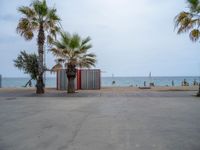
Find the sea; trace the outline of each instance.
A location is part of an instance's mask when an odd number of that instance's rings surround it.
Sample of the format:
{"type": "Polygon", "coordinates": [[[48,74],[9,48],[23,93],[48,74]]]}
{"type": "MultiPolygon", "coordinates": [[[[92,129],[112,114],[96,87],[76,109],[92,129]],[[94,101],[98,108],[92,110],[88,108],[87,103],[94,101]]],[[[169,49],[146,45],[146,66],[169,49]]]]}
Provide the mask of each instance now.
{"type": "MultiPolygon", "coordinates": [[[[181,86],[182,82],[185,80],[190,84],[188,85],[193,85],[194,81],[199,82],[200,82],[200,78],[196,76],[190,77],[186,76],[183,76],[179,77],[151,77],[153,78],[145,77],[102,77],[101,80],[101,87],[110,87],[114,86],[119,87],[129,87],[144,86],[144,83],[145,81],[147,86],[150,82],[153,82],[155,86],[172,86],[173,82],[175,86],[181,86]]],[[[3,77],[2,80],[2,87],[5,88],[9,88],[22,87],[28,82],[29,78],[13,78],[3,77]]],[[[47,87],[56,87],[56,78],[54,77],[47,77],[45,81],[46,88],[47,87]]],[[[34,81],[32,81],[32,86],[34,86],[36,82],[34,81]]]]}

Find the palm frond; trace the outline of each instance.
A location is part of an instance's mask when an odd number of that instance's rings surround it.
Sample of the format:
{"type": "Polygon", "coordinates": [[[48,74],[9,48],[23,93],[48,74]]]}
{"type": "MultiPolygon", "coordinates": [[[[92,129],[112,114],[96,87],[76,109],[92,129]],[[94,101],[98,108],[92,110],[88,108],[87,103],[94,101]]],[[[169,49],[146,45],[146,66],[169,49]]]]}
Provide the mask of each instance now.
{"type": "Polygon", "coordinates": [[[32,79],[36,79],[39,73],[38,72],[38,56],[35,54],[29,54],[24,51],[21,51],[17,58],[17,59],[14,60],[14,66],[21,70],[23,70],[25,74],[29,74],[31,78],[32,79]]]}
{"type": "Polygon", "coordinates": [[[82,58],[78,63],[78,65],[82,68],[91,68],[92,66],[95,67],[96,60],[95,59],[87,58],[82,58]]]}
{"type": "Polygon", "coordinates": [[[82,40],[81,46],[83,46],[92,40],[91,39],[89,36],[87,37],[86,38],[82,40]]]}
{"type": "Polygon", "coordinates": [[[182,12],[178,14],[175,18],[175,28],[177,28],[177,32],[178,34],[186,32],[189,32],[189,36],[192,41],[195,42],[200,39],[200,33],[199,29],[200,25],[200,14],[199,16],[200,10],[200,1],[198,0],[187,0],[188,5],[190,10],[189,12],[182,12]]]}
{"type": "Polygon", "coordinates": [[[66,47],[64,44],[59,41],[55,41],[54,43],[53,41],[53,45],[57,48],[60,49],[65,49],[66,47]]]}
{"type": "Polygon", "coordinates": [[[32,4],[33,7],[35,11],[38,15],[41,20],[41,17],[43,17],[47,15],[48,9],[46,2],[46,0],[41,1],[39,0],[34,0],[32,4]]]}
{"type": "Polygon", "coordinates": [[[191,12],[195,12],[196,13],[200,12],[200,7],[199,0],[187,0],[187,2],[191,12]]]}
{"type": "Polygon", "coordinates": [[[192,15],[189,13],[185,12],[181,12],[180,14],[175,17],[175,27],[178,28],[178,32],[177,33],[179,34],[185,32],[186,32],[192,28],[194,24],[194,22],[192,22],[192,15]]]}
{"type": "Polygon", "coordinates": [[[53,54],[54,55],[58,57],[62,57],[63,56],[63,52],[62,49],[55,48],[51,48],[53,49],[50,49],[53,54]]]}
{"type": "Polygon", "coordinates": [[[69,47],[69,44],[71,39],[71,35],[69,33],[65,32],[61,32],[61,43],[66,46],[69,47]]]}
{"type": "Polygon", "coordinates": [[[36,13],[35,15],[34,9],[33,11],[30,7],[24,6],[21,7],[20,8],[19,6],[18,11],[24,15],[28,18],[33,17],[35,17],[36,13]]]}
{"type": "Polygon", "coordinates": [[[88,53],[90,54],[85,54],[84,57],[96,58],[96,54],[92,53],[88,53]]]}
{"type": "Polygon", "coordinates": [[[95,66],[96,60],[96,55],[92,53],[88,53],[90,54],[86,54],[84,55],[79,58],[79,62],[78,63],[80,67],[84,67],[89,68],[92,66],[95,66]]]}
{"type": "Polygon", "coordinates": [[[81,39],[79,35],[77,34],[73,34],[70,40],[69,47],[72,49],[79,48],[80,47],[80,43],[81,39]]]}
{"type": "Polygon", "coordinates": [[[83,53],[85,53],[90,49],[92,48],[92,45],[90,44],[86,45],[84,45],[80,47],[80,51],[83,53]]]}
{"type": "Polygon", "coordinates": [[[50,9],[48,9],[47,18],[49,20],[51,20],[55,22],[62,20],[60,18],[56,13],[57,10],[54,8],[50,9]]]}
{"type": "Polygon", "coordinates": [[[179,29],[178,30],[177,32],[178,34],[182,33],[187,32],[194,28],[199,28],[200,24],[200,18],[197,18],[197,17],[190,13],[185,12],[181,12],[180,14],[175,17],[175,28],[179,29]]]}
{"type": "Polygon", "coordinates": [[[96,60],[96,55],[92,53],[87,53],[88,51],[92,46],[92,45],[88,43],[91,39],[88,37],[82,40],[80,36],[77,34],[73,34],[72,37],[69,33],[63,32],[61,32],[61,37],[60,41],[57,41],[53,43],[54,47],[51,49],[52,53],[56,56],[64,59],[66,63],[71,63],[81,66],[79,67],[83,67],[90,68],[91,66],[95,66],[96,60]]]}
{"type": "Polygon", "coordinates": [[[52,44],[54,41],[53,37],[51,35],[47,35],[47,43],[52,44]]]}
{"type": "Polygon", "coordinates": [[[30,22],[30,20],[26,18],[21,18],[16,29],[17,33],[19,33],[22,37],[23,35],[26,40],[30,40],[32,39],[34,35],[33,32],[36,28],[36,26],[31,23],[33,22],[30,22]]]}
{"type": "Polygon", "coordinates": [[[195,42],[200,38],[200,33],[199,29],[193,29],[190,33],[189,35],[191,40],[195,42]]]}

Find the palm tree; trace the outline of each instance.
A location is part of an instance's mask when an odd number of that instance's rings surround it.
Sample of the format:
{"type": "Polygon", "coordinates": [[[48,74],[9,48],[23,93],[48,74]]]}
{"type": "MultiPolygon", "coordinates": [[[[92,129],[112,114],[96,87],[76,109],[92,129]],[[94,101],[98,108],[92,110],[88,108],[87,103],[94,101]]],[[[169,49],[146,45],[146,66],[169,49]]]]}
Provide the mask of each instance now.
{"type": "Polygon", "coordinates": [[[38,75],[38,56],[35,54],[28,54],[24,51],[21,51],[17,58],[17,59],[14,60],[14,63],[15,67],[16,67],[21,70],[23,70],[25,74],[29,74],[30,76],[30,80],[26,83],[25,88],[31,81],[32,80],[36,80],[38,75]]]}
{"type": "MultiPolygon", "coordinates": [[[[184,11],[179,13],[175,18],[175,29],[176,27],[178,31],[176,32],[179,34],[187,32],[189,32],[189,36],[191,40],[191,41],[196,42],[199,40],[200,36],[200,1],[198,0],[187,0],[188,5],[189,9],[190,10],[186,12],[184,11]]],[[[199,90],[197,94],[197,96],[200,96],[200,83],[199,85],[199,90]]]]}
{"type": "Polygon", "coordinates": [[[37,33],[38,56],[38,60],[39,64],[38,70],[39,74],[37,78],[37,83],[36,85],[37,89],[35,93],[40,94],[44,93],[44,89],[43,74],[45,70],[44,67],[44,59],[43,61],[44,53],[44,44],[46,40],[48,44],[51,44],[56,36],[56,34],[59,30],[59,24],[60,18],[57,16],[55,8],[49,8],[46,3],[46,0],[41,0],[43,1],[38,0],[34,0],[29,7],[27,6],[23,6],[18,8],[18,10],[23,16],[19,21],[17,28],[17,32],[27,40],[29,40],[33,39],[35,33],[36,35],[37,33]]]}
{"type": "Polygon", "coordinates": [[[93,46],[87,42],[89,42],[91,41],[90,37],[84,38],[86,39],[81,39],[81,37],[77,34],[70,35],[69,33],[63,32],[61,34],[61,39],[59,42],[58,40],[53,43],[54,47],[51,50],[53,54],[57,57],[59,63],[57,64],[60,68],[60,63],[63,62],[66,68],[66,72],[68,80],[68,93],[75,93],[74,80],[76,76],[76,67],[78,67],[83,68],[81,67],[90,68],[91,66],[95,66],[96,60],[96,55],[92,53],[88,53],[88,50],[93,46]]]}

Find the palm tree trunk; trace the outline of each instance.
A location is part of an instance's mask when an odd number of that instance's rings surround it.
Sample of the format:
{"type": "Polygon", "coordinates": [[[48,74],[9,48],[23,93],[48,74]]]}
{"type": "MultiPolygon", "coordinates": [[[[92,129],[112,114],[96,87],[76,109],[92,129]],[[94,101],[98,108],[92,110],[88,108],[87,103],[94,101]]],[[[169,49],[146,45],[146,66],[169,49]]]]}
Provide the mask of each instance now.
{"type": "Polygon", "coordinates": [[[38,70],[39,74],[37,80],[36,89],[37,87],[36,93],[39,94],[43,94],[44,92],[44,88],[43,75],[44,69],[43,62],[44,46],[45,36],[43,27],[43,23],[41,23],[40,26],[38,36],[38,42],[37,40],[38,48],[39,59],[38,62],[39,65],[38,70]]]}
{"type": "Polygon", "coordinates": [[[76,78],[72,77],[68,77],[68,93],[75,93],[74,81],[76,81],[74,79],[76,78]]]}
{"type": "Polygon", "coordinates": [[[32,80],[31,78],[25,85],[24,87],[27,87],[28,85],[28,83],[29,85],[32,80]]]}
{"type": "Polygon", "coordinates": [[[67,70],[66,70],[68,81],[68,93],[75,93],[75,86],[73,85],[75,85],[76,71],[76,65],[69,63],[67,65],[67,70]]]}

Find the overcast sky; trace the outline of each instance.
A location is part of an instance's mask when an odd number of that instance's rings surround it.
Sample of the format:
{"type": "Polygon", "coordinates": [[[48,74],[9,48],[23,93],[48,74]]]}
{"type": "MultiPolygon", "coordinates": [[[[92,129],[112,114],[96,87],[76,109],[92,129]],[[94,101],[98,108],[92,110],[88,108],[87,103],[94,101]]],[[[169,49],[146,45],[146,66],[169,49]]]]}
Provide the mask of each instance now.
{"type": "MultiPolygon", "coordinates": [[[[187,10],[185,0],[175,1],[177,0],[67,0],[63,1],[59,0],[48,0],[48,6],[56,6],[58,15],[62,18],[62,25],[65,30],[71,33],[77,32],[83,37],[90,36],[92,39],[92,43],[93,47],[91,51],[96,53],[98,61],[96,67],[103,71],[103,76],[110,76],[113,74],[116,76],[147,76],[151,71],[153,76],[194,76],[200,74],[200,42],[192,43],[189,39],[188,34],[177,35],[174,31],[174,24],[173,19],[181,10],[187,10]]],[[[16,27],[21,15],[17,11],[18,6],[29,5],[31,1],[27,0],[0,0],[0,23],[1,27],[0,34],[0,73],[5,77],[21,77],[26,76],[20,71],[14,67],[13,62],[21,50],[26,50],[29,52],[37,52],[36,40],[30,41],[26,41],[16,33],[16,27]]],[[[47,55],[47,63],[50,68],[54,65],[54,58],[49,52],[47,55]]]]}

